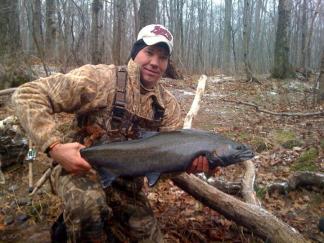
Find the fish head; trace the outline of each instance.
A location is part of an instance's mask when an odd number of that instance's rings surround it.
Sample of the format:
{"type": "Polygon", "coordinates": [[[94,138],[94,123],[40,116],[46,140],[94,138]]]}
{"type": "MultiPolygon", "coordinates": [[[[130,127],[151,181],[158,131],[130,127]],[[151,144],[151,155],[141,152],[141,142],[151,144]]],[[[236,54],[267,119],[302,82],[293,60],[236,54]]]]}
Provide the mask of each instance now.
{"type": "Polygon", "coordinates": [[[211,167],[222,166],[226,166],[240,162],[253,158],[255,154],[254,153],[249,146],[241,144],[235,143],[225,143],[216,147],[212,152],[209,158],[210,163],[211,167]]]}

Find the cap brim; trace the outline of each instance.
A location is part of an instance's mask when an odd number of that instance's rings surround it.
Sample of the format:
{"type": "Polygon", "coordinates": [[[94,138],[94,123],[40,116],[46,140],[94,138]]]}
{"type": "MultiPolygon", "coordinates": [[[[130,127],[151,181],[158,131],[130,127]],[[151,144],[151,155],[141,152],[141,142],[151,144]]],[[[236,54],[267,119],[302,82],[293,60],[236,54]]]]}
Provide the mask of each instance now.
{"type": "Polygon", "coordinates": [[[149,37],[144,37],[142,38],[145,43],[145,44],[150,45],[154,45],[158,43],[164,43],[168,46],[170,55],[172,52],[172,46],[171,46],[169,41],[164,37],[160,36],[151,36],[149,37]]]}

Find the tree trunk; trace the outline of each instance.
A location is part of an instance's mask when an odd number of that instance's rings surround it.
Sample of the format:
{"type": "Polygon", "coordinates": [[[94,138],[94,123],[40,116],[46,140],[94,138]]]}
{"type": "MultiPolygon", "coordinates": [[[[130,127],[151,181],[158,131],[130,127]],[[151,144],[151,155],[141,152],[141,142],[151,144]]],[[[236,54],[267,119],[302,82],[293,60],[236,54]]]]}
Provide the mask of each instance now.
{"type": "Polygon", "coordinates": [[[248,58],[249,60],[249,52],[250,32],[251,20],[250,5],[250,1],[248,0],[244,0],[244,4],[243,23],[243,49],[244,67],[247,80],[251,80],[252,78],[252,74],[250,64],[248,58]]]}
{"type": "Polygon", "coordinates": [[[137,34],[138,33],[140,29],[139,22],[138,7],[137,0],[132,0],[133,5],[134,17],[134,22],[135,26],[134,37],[136,40],[137,34]]]}
{"type": "Polygon", "coordinates": [[[20,30],[18,8],[18,0],[0,0],[0,66],[0,89],[6,88],[10,87],[14,85],[18,85],[24,81],[29,80],[27,73],[24,69],[21,69],[21,64],[23,59],[22,54],[22,47],[21,43],[20,30]]]}
{"type": "Polygon", "coordinates": [[[44,47],[42,28],[42,23],[41,4],[41,0],[35,0],[33,6],[32,28],[32,32],[34,44],[35,48],[39,55],[40,55],[44,56],[43,51],[44,53],[43,45],[44,47]],[[42,54],[40,53],[38,52],[42,52],[42,54]]]}
{"type": "Polygon", "coordinates": [[[122,57],[121,56],[121,52],[122,42],[125,38],[125,23],[124,18],[126,15],[126,0],[115,0],[114,3],[114,13],[113,34],[113,56],[114,62],[117,66],[123,63],[122,57]]]}
{"type": "Polygon", "coordinates": [[[139,23],[140,29],[147,25],[156,23],[156,13],[158,1],[156,0],[141,0],[140,3],[139,14],[138,12],[139,18],[139,23]]]}
{"type": "Polygon", "coordinates": [[[301,46],[301,61],[300,65],[304,72],[305,70],[306,72],[306,45],[307,27],[307,0],[303,0],[302,9],[302,16],[301,27],[302,31],[301,46]]]}
{"type": "Polygon", "coordinates": [[[319,95],[318,99],[320,103],[324,103],[324,48],[322,48],[321,63],[320,67],[319,84],[319,95]]]}
{"type": "Polygon", "coordinates": [[[222,67],[226,74],[228,74],[230,71],[230,67],[231,47],[231,38],[232,26],[231,22],[232,16],[232,0],[225,0],[225,23],[223,43],[224,50],[223,55],[223,67],[222,67]]]}
{"type": "Polygon", "coordinates": [[[0,12],[0,61],[3,62],[8,60],[8,55],[12,56],[18,54],[21,50],[20,28],[19,24],[18,5],[18,0],[1,0],[0,3],[1,7],[0,12]]]}
{"type": "Polygon", "coordinates": [[[91,63],[94,64],[98,64],[102,62],[102,53],[99,48],[99,31],[101,31],[101,27],[99,23],[99,13],[101,9],[102,11],[103,6],[101,1],[99,0],[93,0],[92,5],[92,13],[91,32],[91,63]]]}
{"type": "Polygon", "coordinates": [[[46,0],[46,29],[45,40],[45,44],[46,56],[47,60],[51,60],[51,61],[55,60],[55,55],[54,57],[56,45],[56,34],[57,30],[56,25],[56,20],[55,16],[56,12],[56,7],[55,0],[46,0]]]}
{"type": "Polygon", "coordinates": [[[288,36],[290,17],[290,11],[291,5],[290,0],[279,0],[278,11],[278,19],[276,37],[275,43],[274,64],[272,71],[272,77],[282,79],[289,77],[293,75],[291,66],[289,62],[289,45],[288,36]]]}

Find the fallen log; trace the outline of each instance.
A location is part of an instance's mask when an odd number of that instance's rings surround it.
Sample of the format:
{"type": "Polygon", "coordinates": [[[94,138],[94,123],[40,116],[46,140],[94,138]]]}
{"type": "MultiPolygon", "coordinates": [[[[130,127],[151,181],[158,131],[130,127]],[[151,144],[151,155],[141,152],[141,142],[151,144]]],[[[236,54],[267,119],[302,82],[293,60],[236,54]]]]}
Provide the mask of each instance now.
{"type": "Polygon", "coordinates": [[[221,101],[234,103],[248,106],[253,107],[254,107],[257,112],[261,112],[272,115],[281,116],[294,116],[301,117],[318,116],[322,116],[324,115],[324,111],[312,112],[304,112],[306,113],[298,112],[275,112],[260,108],[260,107],[255,104],[247,102],[240,101],[234,100],[230,100],[222,98],[221,101]]]}
{"type": "Polygon", "coordinates": [[[275,182],[267,187],[267,191],[270,195],[271,194],[276,191],[283,194],[287,194],[290,191],[296,190],[299,187],[312,186],[320,188],[324,188],[324,174],[319,172],[311,172],[307,171],[305,172],[297,172],[288,178],[288,181],[285,181],[275,182]]]}
{"type": "Polygon", "coordinates": [[[199,173],[197,176],[204,181],[205,181],[210,185],[215,187],[219,190],[225,193],[232,195],[241,196],[242,186],[240,182],[229,182],[215,178],[216,177],[211,177],[207,179],[202,173],[199,173]]]}
{"type": "Polygon", "coordinates": [[[273,215],[261,207],[251,204],[243,202],[231,196],[224,193],[193,175],[190,175],[183,173],[172,179],[175,184],[182,189],[207,206],[217,211],[226,217],[247,228],[265,240],[270,240],[271,242],[282,243],[292,242],[297,243],[304,243],[306,241],[301,234],[287,224],[283,222],[273,215]]]}

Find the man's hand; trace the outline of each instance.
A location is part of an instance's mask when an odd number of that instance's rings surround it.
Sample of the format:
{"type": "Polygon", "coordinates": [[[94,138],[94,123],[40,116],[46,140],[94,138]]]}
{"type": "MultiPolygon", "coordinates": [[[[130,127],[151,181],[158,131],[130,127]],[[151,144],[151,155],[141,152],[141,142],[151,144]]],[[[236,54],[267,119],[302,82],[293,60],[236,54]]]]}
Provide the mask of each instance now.
{"type": "Polygon", "coordinates": [[[57,162],[67,171],[71,173],[77,174],[81,174],[86,172],[90,170],[91,168],[90,164],[80,156],[80,149],[86,147],[78,143],[67,143],[65,144],[58,144],[53,147],[50,151],[49,153],[51,157],[52,158],[57,162]]]}
{"type": "Polygon", "coordinates": [[[209,169],[208,159],[204,156],[200,156],[193,160],[193,161],[191,165],[187,170],[187,173],[199,173],[204,172],[208,173],[212,171],[212,170],[209,169]]]}

